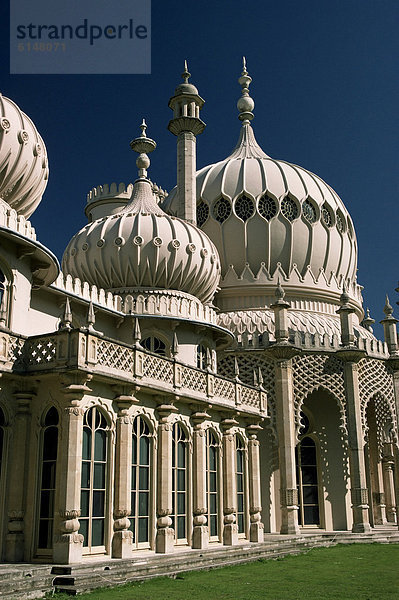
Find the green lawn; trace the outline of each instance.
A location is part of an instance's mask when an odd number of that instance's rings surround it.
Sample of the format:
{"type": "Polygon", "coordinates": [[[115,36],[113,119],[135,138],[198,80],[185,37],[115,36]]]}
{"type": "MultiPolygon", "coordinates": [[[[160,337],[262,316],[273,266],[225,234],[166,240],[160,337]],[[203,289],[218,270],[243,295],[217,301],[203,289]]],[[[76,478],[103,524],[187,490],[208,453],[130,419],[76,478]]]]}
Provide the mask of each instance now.
{"type": "MultiPolygon", "coordinates": [[[[311,550],[304,554],[273,560],[262,560],[238,566],[179,574],[175,579],[164,577],[144,582],[128,584],[111,589],[103,589],[77,596],[79,599],[98,600],[276,600],[384,600],[399,599],[399,544],[352,544],[311,550]]],[[[72,596],[56,595],[57,600],[71,597],[72,596]]]]}

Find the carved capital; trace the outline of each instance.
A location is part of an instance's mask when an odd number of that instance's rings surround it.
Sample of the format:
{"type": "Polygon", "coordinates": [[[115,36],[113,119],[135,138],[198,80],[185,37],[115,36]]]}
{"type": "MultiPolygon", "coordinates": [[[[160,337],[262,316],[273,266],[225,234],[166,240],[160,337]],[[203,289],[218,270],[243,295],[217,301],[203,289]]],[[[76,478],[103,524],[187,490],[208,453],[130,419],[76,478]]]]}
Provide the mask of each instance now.
{"type": "Polygon", "coordinates": [[[351,491],[351,496],[352,504],[357,507],[368,508],[368,489],[366,488],[352,488],[351,491]]]}
{"type": "Polygon", "coordinates": [[[293,507],[297,507],[298,503],[298,490],[295,488],[280,489],[280,502],[282,507],[285,508],[293,507]]]}

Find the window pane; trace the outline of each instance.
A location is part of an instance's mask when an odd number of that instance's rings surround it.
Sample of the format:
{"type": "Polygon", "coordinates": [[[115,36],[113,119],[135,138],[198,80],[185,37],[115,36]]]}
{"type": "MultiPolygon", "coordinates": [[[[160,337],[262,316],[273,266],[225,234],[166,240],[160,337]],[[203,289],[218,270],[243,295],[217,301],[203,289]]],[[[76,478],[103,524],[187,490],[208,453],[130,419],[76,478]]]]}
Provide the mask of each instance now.
{"type": "Polygon", "coordinates": [[[238,508],[238,512],[243,512],[244,508],[244,499],[243,495],[239,494],[237,498],[238,508]]]}
{"type": "Polygon", "coordinates": [[[94,464],[94,483],[93,487],[97,489],[104,489],[105,487],[105,464],[101,463],[99,464],[94,464]]]}
{"type": "Polygon", "coordinates": [[[149,512],[149,496],[148,492],[140,492],[139,495],[139,515],[142,516],[148,516],[149,512]]]}
{"type": "Polygon", "coordinates": [[[149,451],[150,440],[146,437],[141,437],[140,440],[140,464],[143,465],[149,465],[150,456],[149,451]]]}
{"type": "Polygon", "coordinates": [[[41,493],[40,512],[40,517],[51,517],[53,516],[52,507],[52,497],[51,499],[52,492],[48,491],[42,491],[41,493]]]}
{"type": "Polygon", "coordinates": [[[135,465],[137,464],[137,439],[135,435],[133,435],[132,442],[132,464],[135,465]]]}
{"type": "Polygon", "coordinates": [[[90,486],[90,463],[88,462],[82,462],[81,483],[81,487],[84,488],[89,488],[90,486]]]}
{"type": "Polygon", "coordinates": [[[81,518],[80,523],[79,533],[83,535],[84,537],[84,539],[83,546],[86,547],[88,546],[88,520],[84,519],[83,521],[81,518]]]}
{"type": "Polygon", "coordinates": [[[243,475],[239,474],[237,474],[237,492],[243,492],[243,475]]]}
{"type": "Polygon", "coordinates": [[[238,451],[237,454],[237,472],[242,472],[243,470],[243,455],[241,451],[238,451]]]}
{"type": "Polygon", "coordinates": [[[57,456],[58,430],[57,427],[49,427],[44,431],[43,448],[43,460],[56,460],[57,456]]]}
{"type": "Polygon", "coordinates": [[[216,448],[210,447],[209,450],[209,469],[212,471],[216,471],[216,457],[217,451],[216,453],[216,448]]]}
{"type": "Polygon", "coordinates": [[[217,477],[215,472],[211,472],[209,475],[209,483],[210,491],[216,491],[217,489],[217,477]]]}
{"type": "Polygon", "coordinates": [[[238,533],[243,533],[244,531],[244,518],[242,514],[239,514],[238,517],[237,521],[238,525],[238,533]]]}
{"type": "Polygon", "coordinates": [[[83,432],[83,438],[82,457],[83,459],[90,460],[91,456],[91,431],[88,427],[84,427],[83,432]]]}
{"type": "Polygon", "coordinates": [[[304,504],[318,504],[318,487],[316,486],[304,486],[303,489],[303,500],[304,504]]]}
{"type": "Polygon", "coordinates": [[[216,536],[218,532],[217,529],[217,519],[216,515],[212,515],[210,518],[210,535],[212,536],[216,536]]]}
{"type": "Polygon", "coordinates": [[[92,524],[92,546],[99,546],[104,544],[104,520],[102,519],[93,519],[92,524]]]}
{"type": "Polygon", "coordinates": [[[84,517],[88,517],[89,515],[89,491],[82,491],[81,494],[81,516],[84,517]]]}
{"type": "Polygon", "coordinates": [[[136,488],[136,484],[137,468],[138,467],[134,466],[132,468],[132,481],[131,486],[132,484],[132,489],[134,489],[136,488]]]}
{"type": "Polygon", "coordinates": [[[177,480],[178,488],[177,486],[178,491],[184,491],[185,489],[185,470],[183,470],[179,469],[177,472],[177,480]]]}
{"type": "Polygon", "coordinates": [[[55,485],[56,462],[44,462],[42,469],[42,488],[47,489],[54,489],[55,485]]]}
{"type": "Polygon", "coordinates": [[[148,533],[148,519],[140,518],[139,517],[138,526],[138,542],[147,542],[149,538],[148,533]]]}
{"type": "Polygon", "coordinates": [[[302,480],[303,484],[317,484],[317,467],[309,466],[302,466],[302,480]]]}
{"type": "Polygon", "coordinates": [[[181,467],[185,467],[185,458],[186,460],[185,451],[185,443],[183,442],[179,442],[178,445],[178,466],[181,467]]]}
{"type": "Polygon", "coordinates": [[[46,426],[53,425],[57,425],[59,421],[58,413],[57,408],[53,407],[51,408],[50,408],[46,415],[45,420],[45,424],[46,426]]]}
{"type": "Polygon", "coordinates": [[[316,454],[315,447],[310,447],[304,446],[303,447],[301,443],[301,464],[304,465],[315,465],[316,463],[316,454]]]}
{"type": "Polygon", "coordinates": [[[106,432],[102,430],[95,431],[95,445],[94,460],[99,461],[106,461],[106,432]]]}
{"type": "Polygon", "coordinates": [[[104,516],[105,494],[105,492],[101,491],[94,491],[93,494],[93,516],[96,517],[104,516]]]}
{"type": "Polygon", "coordinates": [[[185,493],[178,493],[177,496],[177,513],[180,514],[184,514],[186,509],[185,502],[185,493]]]}
{"type": "Polygon", "coordinates": [[[217,498],[215,494],[211,494],[209,499],[210,503],[209,509],[210,513],[216,513],[217,511],[217,498]]]}
{"type": "Polygon", "coordinates": [[[305,525],[311,525],[309,524],[318,525],[319,523],[319,510],[318,506],[305,506],[304,509],[304,521],[305,525]]]}
{"type": "Polygon", "coordinates": [[[39,533],[38,548],[42,549],[51,548],[52,544],[52,521],[46,520],[41,520],[39,526],[39,533]]]}
{"type": "Polygon", "coordinates": [[[141,490],[145,490],[149,489],[149,468],[147,467],[140,467],[139,472],[139,489],[141,490]]]}
{"type": "Polygon", "coordinates": [[[184,538],[186,537],[185,528],[185,517],[183,516],[177,518],[177,538],[180,539],[184,538]]]}

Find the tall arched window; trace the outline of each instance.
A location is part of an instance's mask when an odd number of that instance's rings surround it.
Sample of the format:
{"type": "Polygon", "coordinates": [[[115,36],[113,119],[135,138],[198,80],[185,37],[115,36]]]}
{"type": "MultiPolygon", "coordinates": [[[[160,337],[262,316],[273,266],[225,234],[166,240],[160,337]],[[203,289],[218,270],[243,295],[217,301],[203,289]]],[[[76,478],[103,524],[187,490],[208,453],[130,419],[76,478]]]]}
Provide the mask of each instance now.
{"type": "Polygon", "coordinates": [[[131,515],[129,518],[131,522],[130,528],[133,533],[133,543],[135,547],[149,546],[150,539],[151,475],[151,443],[150,430],[148,424],[141,416],[137,416],[134,420],[133,424],[132,445],[132,473],[131,496],[131,515]]]}
{"type": "Polygon", "coordinates": [[[216,436],[212,430],[208,429],[207,434],[206,459],[206,483],[207,505],[207,517],[210,539],[218,539],[219,533],[218,505],[219,485],[219,447],[216,436]]]}
{"type": "Polygon", "coordinates": [[[109,428],[105,417],[96,406],[86,411],[84,416],[81,484],[81,503],[80,532],[84,537],[84,546],[89,548],[105,546],[106,522],[106,506],[107,502],[106,493],[108,443],[107,434],[109,428]]]}
{"type": "Polygon", "coordinates": [[[187,493],[188,483],[188,441],[185,431],[179,423],[175,423],[173,427],[172,444],[172,513],[171,517],[172,521],[172,527],[174,528],[176,541],[187,541],[187,513],[188,497],[187,493]]]}
{"type": "Polygon", "coordinates": [[[1,480],[3,461],[4,448],[5,432],[5,419],[4,414],[2,409],[0,407],[0,480],[1,480]]]}
{"type": "Polygon", "coordinates": [[[4,298],[5,290],[5,283],[6,281],[4,273],[3,273],[0,268],[0,309],[2,308],[3,296],[4,298]]]}
{"type": "Polygon", "coordinates": [[[38,540],[37,546],[38,550],[52,549],[53,545],[54,508],[55,500],[56,478],[57,455],[58,449],[58,434],[59,416],[56,407],[51,407],[46,414],[42,431],[41,447],[41,478],[39,508],[39,517],[38,540]]]}
{"type": "Polygon", "coordinates": [[[245,533],[245,451],[242,439],[238,436],[236,436],[236,475],[237,497],[237,517],[238,533],[245,533]]]}
{"type": "Polygon", "coordinates": [[[166,356],[166,346],[164,342],[160,339],[154,336],[150,336],[141,340],[141,344],[143,348],[151,352],[164,356],[166,356]]]}
{"type": "Polygon", "coordinates": [[[310,429],[309,419],[305,413],[301,412],[301,416],[302,426],[300,430],[300,440],[296,448],[297,482],[299,508],[298,521],[301,526],[311,525],[320,526],[319,501],[318,476],[317,463],[317,451],[315,441],[307,435],[310,429]]]}

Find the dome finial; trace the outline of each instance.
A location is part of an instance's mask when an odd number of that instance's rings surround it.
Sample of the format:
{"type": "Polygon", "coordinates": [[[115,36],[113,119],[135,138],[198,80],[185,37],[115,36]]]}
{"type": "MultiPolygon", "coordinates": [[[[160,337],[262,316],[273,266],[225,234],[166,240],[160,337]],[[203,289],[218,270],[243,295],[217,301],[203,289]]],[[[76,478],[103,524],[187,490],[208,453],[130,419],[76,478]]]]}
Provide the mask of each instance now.
{"type": "Polygon", "coordinates": [[[191,77],[191,73],[188,70],[187,60],[185,60],[184,63],[184,70],[182,74],[182,77],[185,83],[188,83],[189,78],[191,77]]]}
{"type": "Polygon", "coordinates": [[[156,142],[146,136],[147,125],[144,117],[140,126],[141,130],[141,135],[130,142],[131,149],[139,154],[139,155],[136,161],[136,164],[138,168],[138,172],[139,178],[147,178],[147,170],[150,165],[150,158],[146,155],[156,149],[156,142]]]}
{"type": "Polygon", "coordinates": [[[238,81],[242,88],[242,94],[241,98],[237,101],[237,107],[239,111],[239,118],[244,124],[248,124],[254,117],[254,115],[252,111],[254,107],[254,103],[253,99],[249,96],[249,86],[252,80],[248,73],[246,66],[246,60],[243,56],[243,69],[240,77],[238,81]]]}

